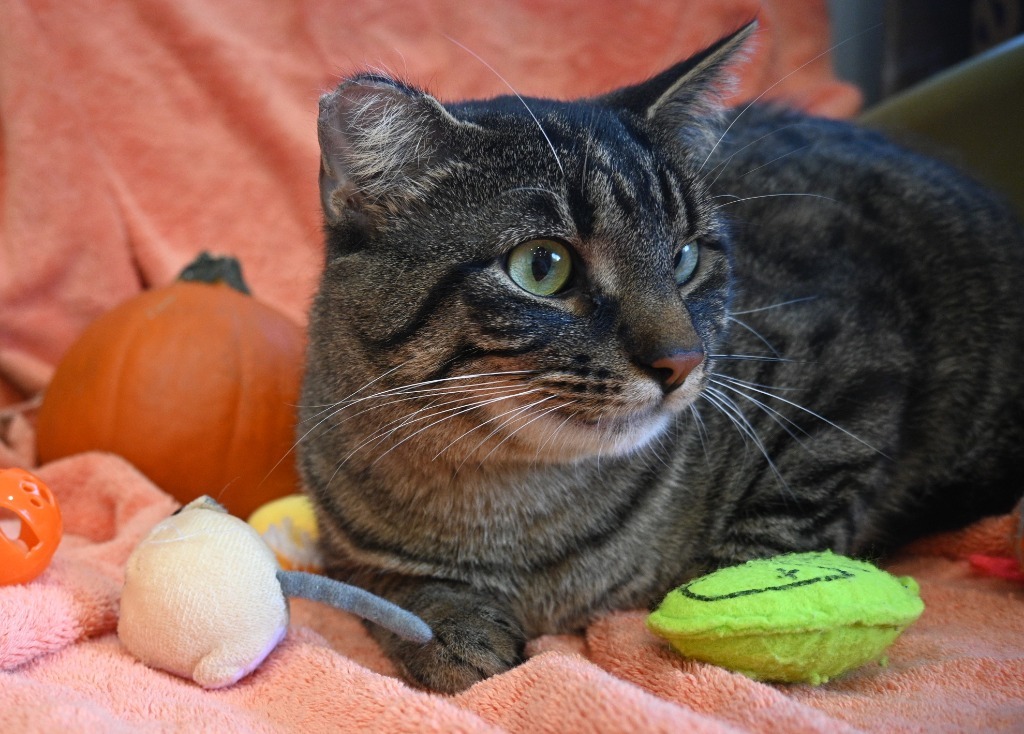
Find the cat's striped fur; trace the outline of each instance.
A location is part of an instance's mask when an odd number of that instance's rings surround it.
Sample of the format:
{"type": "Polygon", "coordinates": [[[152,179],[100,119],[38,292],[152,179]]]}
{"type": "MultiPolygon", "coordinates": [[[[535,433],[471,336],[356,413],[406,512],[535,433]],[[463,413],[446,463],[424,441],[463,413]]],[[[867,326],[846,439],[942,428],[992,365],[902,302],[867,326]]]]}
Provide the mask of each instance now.
{"type": "MultiPolygon", "coordinates": [[[[751,30],[747,28],[649,82],[597,99],[566,103],[514,97],[444,106],[418,89],[376,74],[355,77],[321,100],[322,187],[327,233],[326,269],[312,312],[299,448],[302,472],[317,509],[329,573],[383,594],[420,615],[434,628],[435,640],[423,648],[378,631],[385,647],[413,681],[452,692],[516,664],[527,636],[578,629],[602,611],[650,605],[687,577],[712,567],[782,551],[825,548],[872,556],[919,533],[1008,508],[1020,490],[1024,413],[1019,365],[1024,364],[1024,249],[1020,225],[989,195],[951,170],[850,126],[757,107],[719,117],[707,105],[724,67],[751,30]],[[535,240],[558,242],[571,257],[573,274],[564,289],[551,296],[532,295],[509,276],[516,246],[535,240]],[[696,250],[700,259],[691,275],[682,261],[696,250]]],[[[549,272],[534,259],[533,275],[549,272]]]]}

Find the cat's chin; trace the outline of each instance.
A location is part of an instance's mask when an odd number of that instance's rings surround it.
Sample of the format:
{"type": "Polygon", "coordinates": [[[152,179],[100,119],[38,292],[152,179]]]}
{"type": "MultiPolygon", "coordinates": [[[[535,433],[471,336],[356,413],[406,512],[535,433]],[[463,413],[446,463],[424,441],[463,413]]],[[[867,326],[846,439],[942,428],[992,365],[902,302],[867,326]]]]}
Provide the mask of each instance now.
{"type": "Polygon", "coordinates": [[[532,425],[530,430],[520,431],[517,435],[523,456],[533,461],[556,463],[581,460],[593,457],[609,458],[631,454],[643,448],[664,433],[674,417],[674,413],[656,408],[622,415],[604,415],[595,417],[578,414],[560,415],[554,412],[532,425]]]}
{"type": "Polygon", "coordinates": [[[572,426],[572,438],[566,440],[571,442],[582,457],[587,455],[609,457],[628,455],[643,448],[664,432],[672,419],[671,414],[659,410],[640,413],[627,416],[617,416],[594,420],[585,419],[572,426]]]}

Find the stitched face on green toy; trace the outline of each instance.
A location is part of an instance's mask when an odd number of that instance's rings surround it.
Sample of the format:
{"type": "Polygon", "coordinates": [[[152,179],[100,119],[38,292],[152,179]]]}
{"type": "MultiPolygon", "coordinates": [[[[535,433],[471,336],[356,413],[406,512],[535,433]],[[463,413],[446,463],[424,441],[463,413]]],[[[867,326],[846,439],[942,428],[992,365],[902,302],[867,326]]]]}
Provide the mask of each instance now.
{"type": "Polygon", "coordinates": [[[715,601],[772,592],[782,592],[815,584],[827,583],[854,578],[865,570],[858,564],[843,564],[843,559],[833,556],[834,562],[824,563],[813,561],[804,561],[790,556],[781,558],[775,566],[765,565],[757,577],[752,578],[748,575],[713,574],[696,580],[678,588],[679,592],[688,598],[698,601],[715,601]],[[754,582],[748,585],[746,581],[754,582]]]}

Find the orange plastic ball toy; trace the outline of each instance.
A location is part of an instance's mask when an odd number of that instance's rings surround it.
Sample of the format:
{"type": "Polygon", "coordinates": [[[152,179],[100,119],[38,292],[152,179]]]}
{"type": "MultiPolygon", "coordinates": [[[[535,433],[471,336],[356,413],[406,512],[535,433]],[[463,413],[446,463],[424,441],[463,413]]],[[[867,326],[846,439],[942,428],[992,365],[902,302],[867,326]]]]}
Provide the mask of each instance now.
{"type": "Polygon", "coordinates": [[[41,574],[49,564],[59,544],[63,531],[61,514],[55,498],[49,489],[38,477],[27,471],[16,468],[0,470],[0,585],[25,584],[41,574]]]}

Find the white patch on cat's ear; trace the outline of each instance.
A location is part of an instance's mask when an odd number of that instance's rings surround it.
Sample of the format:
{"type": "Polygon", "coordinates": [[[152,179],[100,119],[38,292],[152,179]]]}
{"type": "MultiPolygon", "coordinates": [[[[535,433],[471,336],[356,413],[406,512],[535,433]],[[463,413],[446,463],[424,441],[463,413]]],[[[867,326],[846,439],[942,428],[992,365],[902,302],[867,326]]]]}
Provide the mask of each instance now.
{"type": "Polygon", "coordinates": [[[731,88],[734,79],[729,68],[743,59],[743,46],[757,30],[758,22],[754,20],[709,47],[640,84],[616,90],[596,100],[599,104],[628,111],[652,123],[656,129],[674,132],[687,125],[699,124],[717,116],[721,108],[720,100],[731,88]]]}
{"type": "Polygon", "coordinates": [[[422,196],[433,184],[432,168],[445,136],[461,124],[433,97],[419,90],[384,76],[376,75],[360,75],[344,82],[333,92],[322,96],[319,103],[318,134],[321,150],[320,190],[324,213],[329,224],[337,224],[352,214],[367,216],[375,209],[396,207],[399,201],[422,196]]]}

